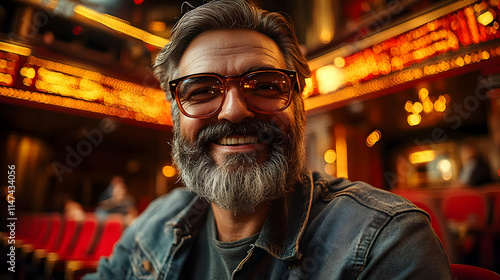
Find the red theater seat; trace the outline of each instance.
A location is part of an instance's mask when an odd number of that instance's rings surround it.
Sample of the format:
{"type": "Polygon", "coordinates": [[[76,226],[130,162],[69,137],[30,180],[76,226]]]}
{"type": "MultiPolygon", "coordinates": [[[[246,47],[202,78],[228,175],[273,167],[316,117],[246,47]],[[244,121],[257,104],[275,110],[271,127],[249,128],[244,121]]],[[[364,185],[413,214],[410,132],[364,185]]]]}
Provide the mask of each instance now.
{"type": "Polygon", "coordinates": [[[496,229],[500,229],[500,192],[498,192],[494,197],[492,207],[493,205],[492,214],[492,224],[496,229]]]}
{"type": "Polygon", "coordinates": [[[489,214],[489,205],[488,200],[484,194],[479,190],[471,189],[451,189],[445,193],[442,202],[442,210],[448,225],[448,229],[455,234],[455,239],[457,246],[457,256],[462,260],[474,261],[482,267],[491,268],[494,256],[493,247],[493,237],[490,231],[490,225],[488,224],[489,214]]]}
{"type": "Polygon", "coordinates": [[[44,241],[43,241],[39,244],[37,244],[36,249],[54,249],[58,244],[60,240],[60,235],[59,235],[61,231],[61,215],[59,214],[51,214],[49,217],[49,228],[44,241]]]}
{"type": "Polygon", "coordinates": [[[492,271],[479,267],[467,265],[459,264],[450,264],[450,268],[452,273],[452,279],[455,280],[500,280],[500,275],[492,271]]]}
{"type": "Polygon", "coordinates": [[[88,251],[90,250],[95,242],[96,234],[98,223],[97,219],[94,213],[88,213],[85,218],[81,226],[80,231],[75,233],[78,237],[75,243],[70,245],[62,255],[56,253],[52,253],[47,256],[47,260],[45,268],[45,273],[51,276],[55,273],[64,274],[64,269],[65,263],[69,260],[79,260],[86,259],[88,251]]]}
{"type": "Polygon", "coordinates": [[[36,215],[36,229],[31,229],[35,232],[28,234],[31,236],[22,241],[25,243],[22,247],[22,253],[25,257],[30,254],[36,249],[45,249],[50,246],[54,246],[57,241],[57,237],[60,231],[61,217],[60,213],[52,213],[48,214],[41,214],[40,216],[36,215]]]}
{"type": "Polygon", "coordinates": [[[395,193],[404,197],[429,214],[431,222],[431,226],[440,240],[447,253],[449,257],[453,260],[454,256],[454,251],[449,241],[448,234],[446,227],[446,223],[442,214],[438,206],[434,197],[422,192],[415,190],[405,190],[401,191],[395,191],[395,193]]]}
{"type": "Polygon", "coordinates": [[[487,199],[479,192],[472,190],[451,190],[443,196],[442,207],[442,211],[447,222],[465,223],[470,227],[479,227],[487,225],[488,213],[488,208],[487,199]]]}
{"type": "Polygon", "coordinates": [[[103,223],[102,233],[99,238],[93,251],[85,260],[74,260],[70,261],[66,264],[65,279],[80,279],[84,274],[96,271],[99,258],[110,256],[113,250],[115,244],[120,238],[124,228],[122,215],[109,215],[103,223]]]}
{"type": "Polygon", "coordinates": [[[102,256],[106,257],[111,255],[113,248],[114,244],[118,241],[121,236],[123,229],[123,215],[109,215],[104,222],[102,232],[97,244],[93,251],[85,260],[98,260],[102,256]]]}

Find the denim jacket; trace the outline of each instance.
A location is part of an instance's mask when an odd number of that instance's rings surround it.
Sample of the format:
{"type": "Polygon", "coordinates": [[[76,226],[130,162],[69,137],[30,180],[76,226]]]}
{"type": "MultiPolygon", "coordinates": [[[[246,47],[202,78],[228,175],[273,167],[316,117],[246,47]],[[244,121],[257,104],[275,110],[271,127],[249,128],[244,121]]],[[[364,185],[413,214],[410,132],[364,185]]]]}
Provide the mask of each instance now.
{"type": "MultiPolygon", "coordinates": [[[[311,173],[305,183],[295,189],[293,193],[273,204],[256,242],[232,274],[232,279],[451,279],[448,259],[437,237],[433,231],[427,214],[403,198],[363,183],[327,177],[318,173],[311,173]]],[[[210,204],[195,195],[182,189],[176,189],[169,194],[154,201],[145,211],[124,233],[109,259],[101,259],[97,273],[85,276],[84,280],[99,279],[182,279],[181,273],[184,266],[191,269],[186,261],[195,236],[205,221],[205,214],[210,204]]]]}

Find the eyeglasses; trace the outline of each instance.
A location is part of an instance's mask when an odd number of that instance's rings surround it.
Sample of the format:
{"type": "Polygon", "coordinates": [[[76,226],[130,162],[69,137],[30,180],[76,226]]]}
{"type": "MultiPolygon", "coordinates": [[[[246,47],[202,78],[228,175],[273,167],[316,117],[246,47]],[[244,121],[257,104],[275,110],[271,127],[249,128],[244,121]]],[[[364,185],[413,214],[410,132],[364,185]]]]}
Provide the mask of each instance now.
{"type": "Polygon", "coordinates": [[[273,69],[267,70],[254,70],[235,76],[224,76],[213,73],[204,73],[189,75],[170,81],[169,83],[172,96],[176,101],[181,112],[188,117],[201,119],[212,117],[221,111],[226,96],[228,80],[234,80],[239,81],[239,88],[248,107],[256,113],[269,114],[285,110],[290,105],[294,86],[300,91],[296,72],[291,70],[273,69]]]}

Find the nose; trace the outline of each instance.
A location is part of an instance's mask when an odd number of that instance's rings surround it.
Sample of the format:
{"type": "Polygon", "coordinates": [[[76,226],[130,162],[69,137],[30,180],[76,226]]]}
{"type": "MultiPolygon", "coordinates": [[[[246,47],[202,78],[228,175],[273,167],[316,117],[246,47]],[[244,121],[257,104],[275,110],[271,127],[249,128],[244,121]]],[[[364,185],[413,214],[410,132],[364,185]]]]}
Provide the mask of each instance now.
{"type": "Polygon", "coordinates": [[[229,121],[233,123],[239,123],[255,117],[255,113],[249,108],[244,98],[243,94],[240,90],[238,86],[228,86],[225,99],[221,110],[218,115],[218,120],[225,120],[229,121]]]}

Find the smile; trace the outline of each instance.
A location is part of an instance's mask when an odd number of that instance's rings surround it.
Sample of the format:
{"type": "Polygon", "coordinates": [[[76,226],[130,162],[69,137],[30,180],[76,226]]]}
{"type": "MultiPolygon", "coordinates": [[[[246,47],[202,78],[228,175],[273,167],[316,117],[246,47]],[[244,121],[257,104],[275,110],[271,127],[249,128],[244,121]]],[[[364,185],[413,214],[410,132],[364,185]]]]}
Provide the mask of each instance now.
{"type": "Polygon", "coordinates": [[[218,140],[216,143],[220,145],[229,146],[241,145],[256,144],[258,143],[258,139],[257,136],[231,136],[229,137],[224,137],[218,140]]]}

